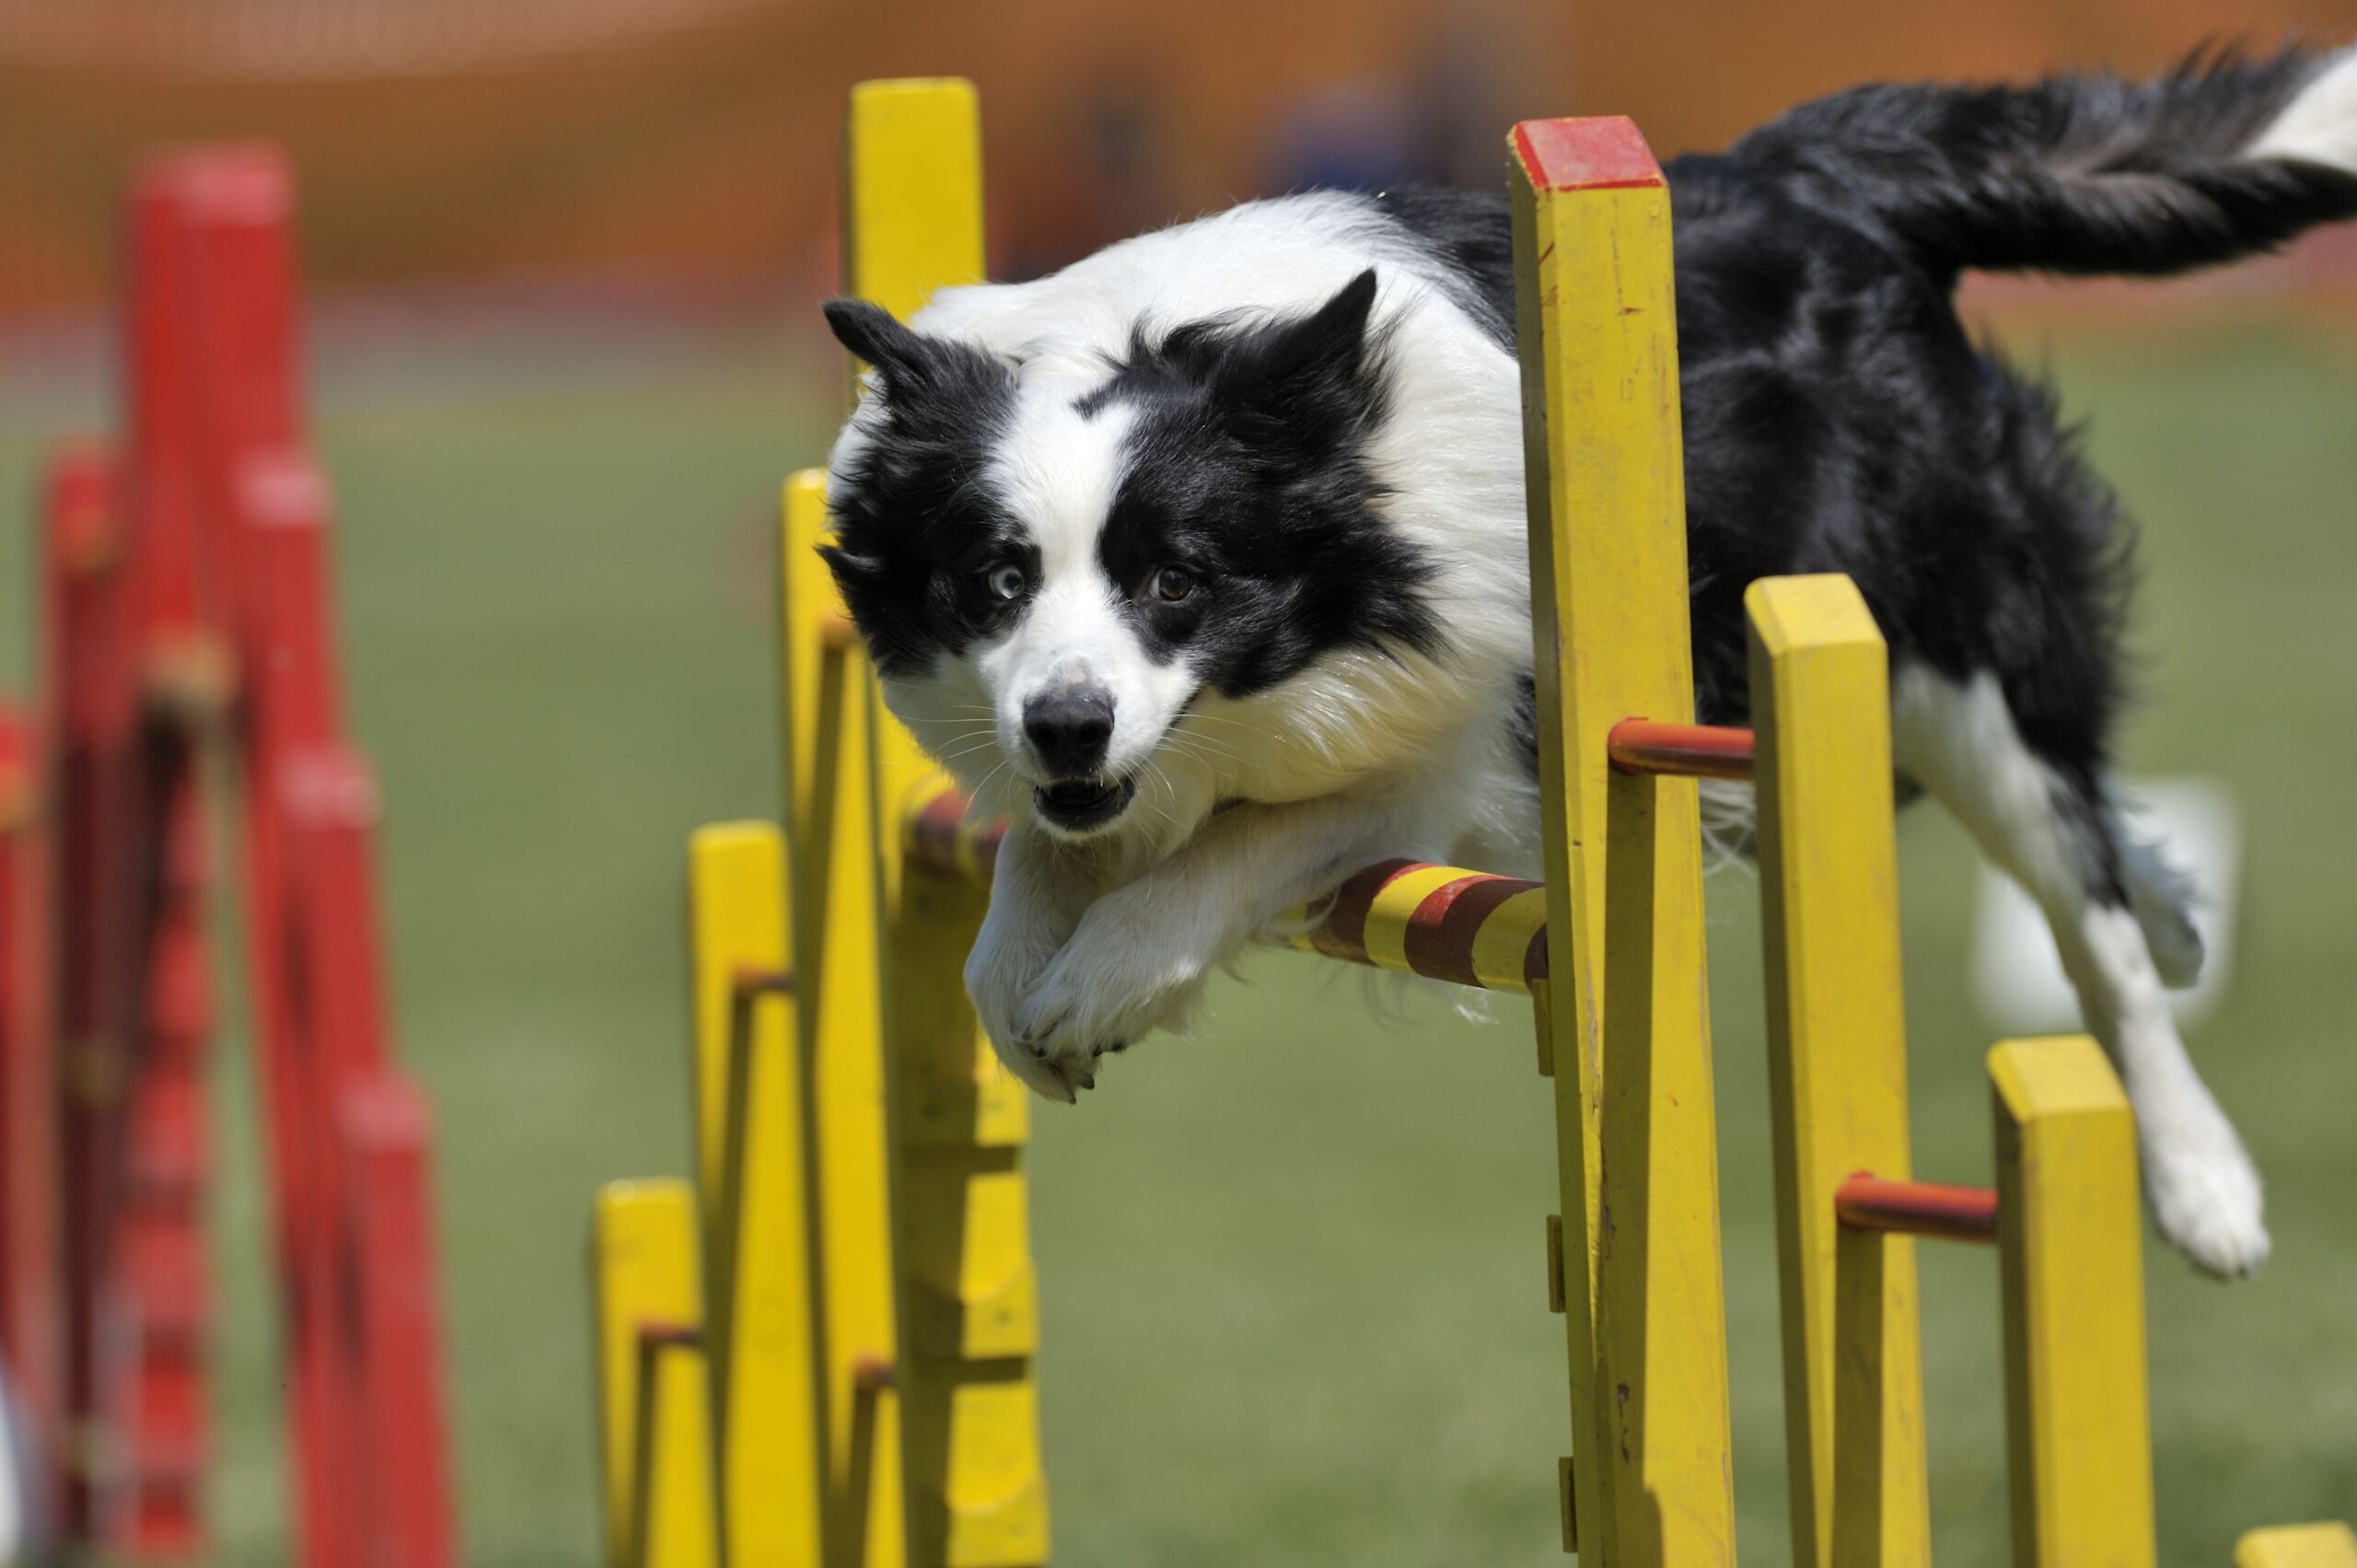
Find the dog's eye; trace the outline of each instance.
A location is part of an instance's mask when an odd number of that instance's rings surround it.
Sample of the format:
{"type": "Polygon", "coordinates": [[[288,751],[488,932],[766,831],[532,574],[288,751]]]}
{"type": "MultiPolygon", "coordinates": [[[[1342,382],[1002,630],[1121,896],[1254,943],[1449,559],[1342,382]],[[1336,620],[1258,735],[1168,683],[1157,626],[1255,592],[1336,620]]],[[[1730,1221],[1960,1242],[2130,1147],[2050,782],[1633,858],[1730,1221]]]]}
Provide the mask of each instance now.
{"type": "Polygon", "coordinates": [[[1157,571],[1153,579],[1152,587],[1155,597],[1167,602],[1178,602],[1188,598],[1194,589],[1195,580],[1193,575],[1183,568],[1175,566],[1167,566],[1157,571]]]}
{"type": "Polygon", "coordinates": [[[1011,563],[1004,563],[993,568],[986,574],[985,582],[992,594],[999,599],[1011,601],[1020,597],[1027,586],[1027,575],[1021,567],[1011,563]]]}

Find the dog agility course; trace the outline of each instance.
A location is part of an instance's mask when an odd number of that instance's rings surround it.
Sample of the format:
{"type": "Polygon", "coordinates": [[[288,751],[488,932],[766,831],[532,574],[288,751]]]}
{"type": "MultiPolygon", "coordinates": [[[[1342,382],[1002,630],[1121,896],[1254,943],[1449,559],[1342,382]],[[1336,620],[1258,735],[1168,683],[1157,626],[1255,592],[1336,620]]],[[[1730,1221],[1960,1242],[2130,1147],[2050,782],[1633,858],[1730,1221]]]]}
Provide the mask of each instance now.
{"type": "MultiPolygon", "coordinates": [[[[1747,780],[1757,789],[1794,1560],[1808,1564],[1922,1563],[1930,1547],[1914,1249],[1918,1237],[1991,1246],[1998,1256],[2015,1561],[2051,1566],[2155,1561],[2135,1141],[2126,1097],[2090,1038],[2006,1040],[1988,1056],[1998,1179],[1992,1191],[1916,1180],[1910,1157],[1886,646],[1857,592],[1840,576],[1762,580],[1748,590],[1754,730],[1692,726],[1677,349],[1666,186],[1634,126],[1610,120],[1524,122],[1511,137],[1547,855],[1540,883],[1403,861],[1367,867],[1302,921],[1295,945],[1333,958],[1529,997],[1557,1130],[1560,1211],[1545,1236],[1547,1303],[1565,1319],[1573,1456],[1556,1467],[1564,1551],[1618,1568],[1733,1562],[1735,1541],[1717,1156],[1706,1012],[1698,779],[1747,780]]],[[[597,1195],[592,1252],[609,1561],[619,1568],[766,1564],[1028,1568],[1049,1559],[1033,1364],[1039,1315],[1023,1177],[1030,1104],[978,1036],[960,971],[983,912],[995,842],[877,702],[873,679],[813,548],[827,529],[822,473],[786,483],[778,560],[785,798],[781,819],[702,829],[687,854],[696,1160],[691,1179],[615,1181],[597,1195]]],[[[934,288],[982,277],[978,107],[963,81],[867,82],[850,101],[843,288],[907,318],[934,288]]],[[[2357,1535],[2330,1523],[2251,1530],[2236,1550],[2237,1568],[2351,1568],[2357,1535]]]]}
{"type": "Polygon", "coordinates": [[[223,880],[238,894],[263,1104],[296,1538],[288,1558],[309,1568],[440,1568],[458,1560],[449,1498],[426,1102],[395,1060],[387,1025],[371,843],[379,805],[370,764],[344,733],[331,582],[329,488],[309,452],[301,389],[292,184],[284,158],[265,146],[226,146],[167,155],[139,171],[129,201],[122,436],[55,455],[41,524],[41,690],[23,706],[0,708],[0,1343],[35,1442],[31,1501],[57,1542],[136,1561],[185,1557],[203,1547],[198,1490],[210,1434],[203,1358],[212,1297],[202,1215],[210,1164],[205,1070],[217,948],[207,920],[223,880]],[[210,864],[214,823],[237,821],[235,873],[210,864]]]}

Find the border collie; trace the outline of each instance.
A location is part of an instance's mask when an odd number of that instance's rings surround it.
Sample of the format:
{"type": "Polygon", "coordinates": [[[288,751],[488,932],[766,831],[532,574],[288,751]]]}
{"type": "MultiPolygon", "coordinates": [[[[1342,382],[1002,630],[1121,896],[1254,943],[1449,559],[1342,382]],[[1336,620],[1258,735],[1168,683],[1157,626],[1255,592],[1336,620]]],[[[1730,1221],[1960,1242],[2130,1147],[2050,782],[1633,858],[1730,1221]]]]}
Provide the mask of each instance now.
{"type": "MultiPolygon", "coordinates": [[[[874,369],[830,460],[834,543],[823,552],[879,672],[886,703],[988,814],[1009,819],[988,916],[965,972],[981,1019],[1008,1069],[1043,1096],[1093,1087],[1102,1055],[1185,1019],[1207,976],[1274,921],[1367,862],[1401,854],[1535,876],[1538,833],[1524,480],[1508,206],[1502,193],[1403,190],[1262,200],[1118,244],[1039,282],[943,290],[907,325],[863,301],[826,307],[836,337],[874,369]]],[[[1698,716],[1747,723],[1744,587],[1760,575],[1841,571],[1855,579],[1889,643],[1898,787],[1940,797],[2044,910],[2090,1026],[2120,1068],[2139,1124],[2147,1195],[2163,1233],[2206,1271],[2247,1273],[2268,1253],[2258,1174],[2178,1040],[2162,988],[2189,981],[2202,959],[2184,877],[2124,828],[2107,759],[2121,702],[2130,527],[2057,420],[2053,395],[1968,336],[1951,303],[1963,268],[2164,275],[2249,256],[2357,210],[2357,53],[2292,50],[2198,58],[2154,83],[2073,75],[2017,87],[1867,86],[1796,109],[1720,154],[1671,162],[1698,716]]],[[[1716,799],[1723,834],[1741,842],[1740,803],[1716,799]]]]}

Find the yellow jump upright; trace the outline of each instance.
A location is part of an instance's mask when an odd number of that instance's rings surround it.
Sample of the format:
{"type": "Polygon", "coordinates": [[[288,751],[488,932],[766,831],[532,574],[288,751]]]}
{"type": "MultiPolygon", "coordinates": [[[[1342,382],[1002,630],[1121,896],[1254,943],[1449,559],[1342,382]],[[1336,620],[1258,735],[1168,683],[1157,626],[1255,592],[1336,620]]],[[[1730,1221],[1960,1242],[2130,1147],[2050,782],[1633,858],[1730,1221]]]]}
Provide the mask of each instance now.
{"type": "Polygon", "coordinates": [[[1692,719],[1681,437],[1668,188],[1634,125],[1619,119],[1523,122],[1511,137],[1515,250],[1522,365],[1549,938],[1548,977],[1532,987],[1555,1091],[1573,1446],[1565,1505],[1565,1548],[1612,1568],[1701,1568],[1732,1562],[1735,1549],[1714,1117],[1705,1001],[1699,806],[1694,780],[1616,773],[1607,758],[1608,730],[1631,715],[1678,723],[1692,719]]]}
{"type": "Polygon", "coordinates": [[[708,1424],[699,1335],[702,1325],[694,1198],[687,1182],[662,1180],[609,1182],[598,1192],[593,1218],[591,1268],[597,1354],[607,1568],[710,1568],[718,1561],[712,1524],[708,1424]]]}
{"type": "Polygon", "coordinates": [[[1862,597],[1846,576],[1760,580],[1747,590],[1759,853],[1785,1362],[1785,1402],[1794,1562],[1807,1568],[1923,1568],[1931,1555],[1913,1238],[1844,1228],[1836,1217],[1836,1191],[1861,1170],[1900,1180],[1910,1174],[1887,649],[1862,597]]]}
{"type": "Polygon", "coordinates": [[[905,1557],[899,1398],[888,1372],[899,1355],[891,1218],[891,1156],[882,1035],[880,900],[876,849],[873,681],[857,646],[826,630],[840,623],[840,607],[825,567],[811,551],[824,526],[823,477],[812,475],[787,485],[782,531],[781,656],[796,1029],[807,1053],[805,1085],[811,1110],[811,1221],[816,1232],[819,1387],[824,1430],[824,1533],[828,1568],[901,1568],[905,1557]]]}
{"type": "MultiPolygon", "coordinates": [[[[879,928],[880,1029],[890,1071],[898,1317],[897,1383],[900,1410],[909,1562],[923,1568],[1032,1568],[1049,1556],[1048,1520],[1031,1361],[1039,1335],[1022,1155],[1030,1132],[1025,1091],[996,1063],[965,998],[961,972],[988,900],[984,889],[907,868],[901,824],[941,781],[913,739],[877,702],[871,679],[845,700],[866,706],[873,746],[871,813],[879,928]]],[[[851,99],[843,225],[846,287],[906,319],[936,287],[981,281],[983,266],[979,111],[970,83],[940,80],[863,83],[851,99]]]]}
{"type": "Polygon", "coordinates": [[[2144,1568],[2155,1561],[2136,1141],[2131,1108],[2117,1076],[2093,1039],[2077,1036],[2004,1042],[1990,1052],[1989,1072],[1994,1088],[2011,1486],[2015,1562],[2022,1568],[2073,1568],[2080,1564],[2144,1568]]]}
{"type": "Polygon", "coordinates": [[[691,837],[688,882],[691,1030],[697,1096],[697,1169],[702,1213],[711,1392],[720,1531],[727,1562],[774,1568],[819,1568],[819,1401],[813,1345],[816,1332],[804,1072],[789,996],[786,874],[784,837],[771,822],[707,825],[691,837]]]}

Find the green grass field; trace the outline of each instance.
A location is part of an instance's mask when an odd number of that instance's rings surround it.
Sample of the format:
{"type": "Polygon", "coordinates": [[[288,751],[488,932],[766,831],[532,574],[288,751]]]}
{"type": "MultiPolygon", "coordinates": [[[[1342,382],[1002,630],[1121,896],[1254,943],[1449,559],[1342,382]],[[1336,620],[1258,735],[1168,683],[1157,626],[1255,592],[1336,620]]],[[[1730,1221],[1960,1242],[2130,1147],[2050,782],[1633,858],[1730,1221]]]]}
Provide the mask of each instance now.
{"type": "MultiPolygon", "coordinates": [[[[700,821],[771,812],[776,781],[767,641],[768,517],[777,476],[818,452],[824,388],[790,383],[755,345],[633,376],[381,394],[330,384],[319,432],[343,502],[340,567],[355,731],[378,761],[390,807],[385,850],[401,1046],[438,1102],[440,1205],[464,1527],[477,1568],[589,1563],[597,1539],[582,1250],[590,1190],[604,1178],[683,1171],[688,1140],[679,919],[681,844],[700,821]]],[[[1085,1565],[1538,1564],[1557,1562],[1550,1486],[1565,1438],[1561,1323],[1545,1311],[1542,1218],[1552,1205],[1551,1129],[1519,1003],[1481,1027],[1420,999],[1406,1028],[1377,1021],[1359,976],[1271,954],[1220,993],[1204,1039],[1134,1051],[1079,1109],[1041,1108],[1032,1170],[1046,1318],[1040,1367],[1059,1562],[1085,1565]]],[[[2348,638],[2357,567],[2357,355],[2304,328],[2059,347],[2060,379],[2150,539],[2139,629],[2153,700],[2128,732],[2131,771],[2214,774],[2240,796],[2249,836],[2239,981],[2193,1047],[2270,1179],[2276,1258],[2257,1281],[2224,1288],[2146,1244],[2163,1559],[2221,1565],[2244,1527],[2357,1511],[2357,840],[2338,800],[2357,759],[2348,638]]],[[[1714,882],[1711,929],[1742,1555],[1757,1562],[1788,1558],[1755,888],[1740,872],[1714,882]]],[[[1956,829],[1927,809],[1901,830],[1918,1167],[1930,1176],[1988,1180],[1987,1044],[1962,984],[1973,859],[1956,829]]],[[[284,1517],[249,1084],[235,1035],[223,1040],[219,1564],[280,1562],[284,1517]]],[[[1994,1260],[1986,1252],[1928,1249],[1922,1265],[1936,1550],[1951,1568],[2007,1560],[1994,1260]]],[[[0,550],[9,672],[21,672],[22,550],[0,550]]],[[[0,482],[26,494],[31,447],[15,436],[0,447],[0,482]]]]}

